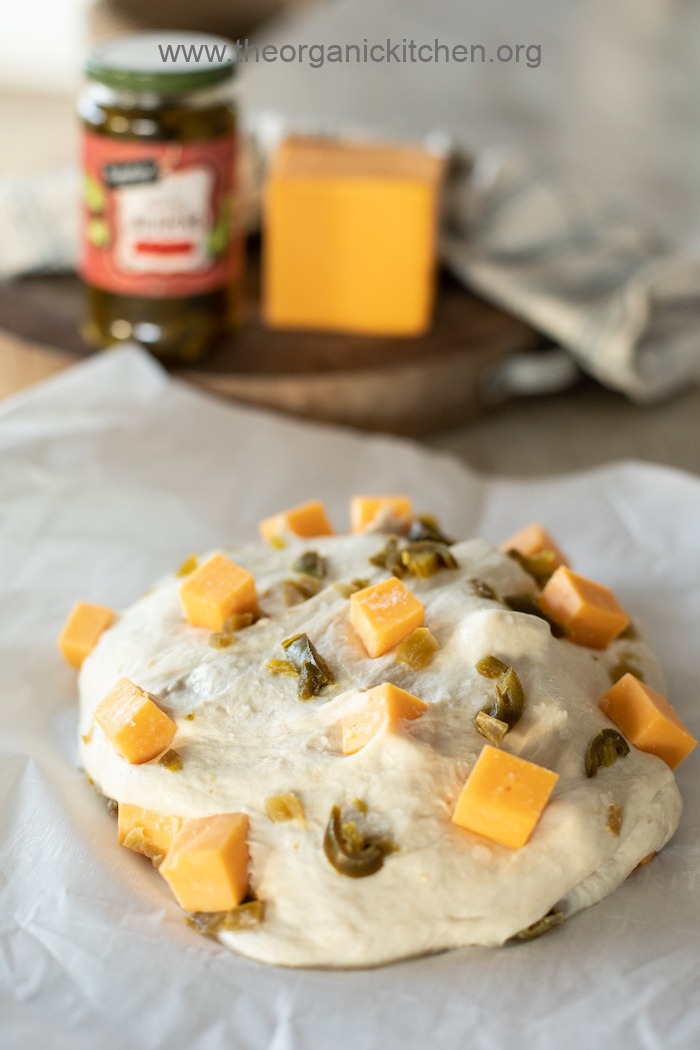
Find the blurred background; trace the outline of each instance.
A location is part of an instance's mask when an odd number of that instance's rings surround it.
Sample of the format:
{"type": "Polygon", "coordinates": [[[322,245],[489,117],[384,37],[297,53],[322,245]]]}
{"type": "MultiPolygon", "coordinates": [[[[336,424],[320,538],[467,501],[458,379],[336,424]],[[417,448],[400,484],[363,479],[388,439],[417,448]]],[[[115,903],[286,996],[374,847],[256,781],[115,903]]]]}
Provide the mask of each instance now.
{"type": "MultiPolygon", "coordinates": [[[[694,0],[580,0],[574,5],[551,0],[443,0],[412,5],[399,0],[155,0],[146,5],[134,0],[26,0],[20,5],[3,4],[0,14],[0,119],[5,147],[0,156],[0,177],[11,180],[74,165],[78,145],[74,106],[85,52],[92,43],[144,28],[192,29],[263,43],[357,41],[389,37],[484,45],[489,52],[503,43],[539,44],[542,60],[535,69],[523,63],[328,65],[318,69],[300,63],[244,63],[238,81],[240,104],[249,120],[268,114],[293,122],[302,117],[418,138],[441,131],[474,156],[490,146],[514,148],[544,164],[556,176],[585,185],[665,240],[668,251],[696,256],[700,248],[700,135],[697,100],[700,77],[700,5],[694,0]]],[[[562,390],[540,396],[492,398],[492,402],[423,436],[426,440],[464,455],[475,467],[525,475],[582,467],[626,455],[700,470],[700,456],[693,440],[700,399],[692,377],[674,400],[642,408],[578,373],[561,378],[562,390]]],[[[6,312],[0,311],[0,326],[5,329],[3,391],[18,385],[17,354],[21,352],[23,375],[32,375],[33,358],[6,312]]],[[[700,354],[697,316],[692,322],[700,354]]],[[[43,357],[36,374],[48,367],[43,357]]]]}

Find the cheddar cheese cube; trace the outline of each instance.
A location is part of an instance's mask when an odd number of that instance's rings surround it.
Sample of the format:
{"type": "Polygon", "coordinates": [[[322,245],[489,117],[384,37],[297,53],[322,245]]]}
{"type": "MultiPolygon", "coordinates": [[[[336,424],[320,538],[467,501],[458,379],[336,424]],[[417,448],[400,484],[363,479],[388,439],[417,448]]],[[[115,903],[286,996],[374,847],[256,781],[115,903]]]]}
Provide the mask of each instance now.
{"type": "Polygon", "coordinates": [[[107,607],[82,601],[75,604],[58,638],[58,646],[65,660],[73,667],[79,668],[86,657],[95,646],[100,636],[115,620],[115,612],[107,607]]]}
{"type": "Polygon", "coordinates": [[[505,553],[511,550],[515,550],[527,558],[531,558],[546,551],[550,551],[555,555],[554,562],[555,569],[561,565],[568,565],[568,560],[546,529],[540,523],[532,523],[513,534],[499,546],[499,550],[505,553]]]}
{"type": "Polygon", "coordinates": [[[247,892],[249,857],[247,838],[249,821],[247,816],[240,812],[184,820],[159,871],[167,881],[181,907],[187,911],[200,912],[215,912],[232,910],[241,902],[247,892]]]}
{"type": "Polygon", "coordinates": [[[600,649],[604,648],[629,625],[629,617],[619,604],[613,593],[607,587],[582,577],[563,565],[554,572],[539,596],[539,604],[543,611],[564,627],[569,640],[577,644],[600,649]]]}
{"type": "Polygon", "coordinates": [[[259,531],[262,538],[271,541],[288,533],[305,538],[310,538],[335,534],[333,528],[329,521],[323,504],[319,500],[314,500],[283,511],[261,521],[259,525],[259,531]]]}
{"type": "Polygon", "coordinates": [[[417,336],[430,326],[435,296],[436,252],[439,196],[445,161],[422,148],[344,142],[300,136],[287,139],[273,156],[264,196],[263,304],[266,322],[275,327],[317,329],[394,336],[417,336]]]}
{"type": "Polygon", "coordinates": [[[203,564],[193,571],[180,587],[179,594],[188,622],[194,626],[203,627],[215,632],[223,631],[228,617],[235,613],[258,613],[258,600],[254,578],[251,573],[220,553],[216,553],[203,564]]]}
{"type": "Polygon", "coordinates": [[[350,508],[351,530],[356,533],[365,531],[373,528],[393,525],[402,526],[412,515],[412,503],[409,498],[399,495],[387,495],[385,496],[356,496],[352,498],[350,508]]]}
{"type": "Polygon", "coordinates": [[[352,626],[359,636],[369,656],[373,658],[381,656],[402,642],[416,628],[424,625],[424,606],[398,578],[390,578],[356,592],[350,597],[350,618],[352,626]]]}
{"type": "Polygon", "coordinates": [[[129,763],[138,764],[150,761],[168,748],[176,732],[176,724],[154,701],[148,693],[126,678],[122,678],[95,708],[93,716],[109,740],[129,763]]]}
{"type": "Polygon", "coordinates": [[[662,759],[673,769],[693,750],[697,742],[663,695],[649,687],[631,673],[626,673],[599,701],[600,708],[632,744],[640,750],[653,754],[662,759]]]}
{"type": "Polygon", "coordinates": [[[523,847],[530,837],[550,797],[558,779],[558,774],[490,745],[485,745],[458,798],[452,818],[453,822],[463,828],[514,849],[523,847]]]}
{"type": "Polygon", "coordinates": [[[390,683],[385,683],[368,690],[365,704],[361,710],[343,718],[341,725],[343,741],[343,753],[350,755],[364,747],[382,728],[391,733],[399,731],[403,720],[416,720],[427,710],[428,705],[417,697],[390,683]]]}
{"type": "Polygon", "coordinates": [[[165,856],[171,847],[173,839],[182,826],[182,819],[177,816],[168,816],[149,809],[126,803],[118,803],[118,843],[151,856],[165,856]],[[141,842],[132,844],[130,840],[135,833],[139,833],[141,842]]]}

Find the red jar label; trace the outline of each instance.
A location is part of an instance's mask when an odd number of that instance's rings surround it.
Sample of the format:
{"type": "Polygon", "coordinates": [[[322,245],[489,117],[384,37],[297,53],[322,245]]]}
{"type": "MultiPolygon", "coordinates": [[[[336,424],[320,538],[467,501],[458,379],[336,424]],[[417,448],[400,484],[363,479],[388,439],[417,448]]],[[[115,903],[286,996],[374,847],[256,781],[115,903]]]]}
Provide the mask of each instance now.
{"type": "Polygon", "coordinates": [[[81,273],[87,282],[112,293],[160,298],[187,297],[226,287],[237,275],[241,256],[233,233],[234,141],[231,136],[193,143],[121,141],[86,132],[83,142],[83,228],[81,273]]]}

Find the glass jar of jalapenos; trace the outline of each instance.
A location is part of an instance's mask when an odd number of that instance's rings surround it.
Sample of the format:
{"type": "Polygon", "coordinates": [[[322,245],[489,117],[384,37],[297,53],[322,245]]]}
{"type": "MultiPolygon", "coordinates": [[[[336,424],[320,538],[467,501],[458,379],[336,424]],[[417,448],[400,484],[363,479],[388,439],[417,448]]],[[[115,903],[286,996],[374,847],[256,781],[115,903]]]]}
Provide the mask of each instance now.
{"type": "Polygon", "coordinates": [[[236,66],[234,44],[205,34],[143,33],[99,46],[90,53],[85,67],[88,84],[77,105],[83,129],[83,226],[81,272],[87,287],[87,310],[82,332],[87,343],[101,347],[128,340],[140,344],[162,359],[172,361],[196,360],[238,320],[242,303],[243,259],[241,234],[236,228],[236,118],[231,87],[236,66]]]}

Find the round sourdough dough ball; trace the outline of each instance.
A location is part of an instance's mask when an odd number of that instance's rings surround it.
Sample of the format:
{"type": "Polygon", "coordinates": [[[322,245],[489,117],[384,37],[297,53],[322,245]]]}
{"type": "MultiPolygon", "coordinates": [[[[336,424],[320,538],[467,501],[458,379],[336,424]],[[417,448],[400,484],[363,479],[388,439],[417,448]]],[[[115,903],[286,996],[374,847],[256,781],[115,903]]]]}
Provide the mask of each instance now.
{"type": "Polygon", "coordinates": [[[657,662],[643,640],[620,640],[599,652],[553,637],[546,622],[478,595],[473,580],[485,581],[500,596],[534,589],[532,579],[511,559],[477,539],[452,546],[458,569],[443,569],[425,580],[406,575],[404,582],[425,606],[425,622],[440,646],[428,668],[415,672],[396,660],[396,650],[370,660],[349,622],[350,602],[337,581],[379,581],[389,574],[367,560],[382,548],[386,538],[375,534],[293,541],[279,551],[261,543],[223,552],[254,574],[264,617],[239,632],[228,649],[211,648],[209,631],[191,626],[184,620],[175,574],[163,580],[119,617],[83,664],[80,676],[82,762],[105,796],[162,813],[190,818],[237,811],[249,814],[250,886],[266,907],[261,925],[218,935],[225,946],[263,962],[292,966],[363,967],[464,945],[499,945],[555,908],[568,915],[599,900],[619,886],[641,859],[664,845],[677,826],[682,805],[672,772],[661,760],[636,750],[588,780],[583,759],[590,740],[609,723],[596,704],[611,685],[609,670],[623,658],[634,664],[654,688],[662,686],[657,662]],[[475,729],[474,718],[493,696],[493,682],[477,674],[475,663],[490,653],[516,669],[527,700],[523,717],[504,739],[501,748],[560,774],[554,793],[526,846],[513,850],[455,826],[450,819],[459,793],[486,741],[475,729]],[[122,675],[154,694],[179,727],[173,744],[184,762],[175,774],[157,763],[128,765],[92,721],[94,708],[122,675]],[[393,734],[382,731],[354,755],[342,754],[340,720],[363,701],[358,692],[388,681],[423,699],[428,711],[393,734]],[[365,830],[397,844],[376,873],[360,879],[343,876],[328,862],[322,845],[332,806],[350,813],[360,798],[366,805],[365,830]],[[304,631],[330,666],[335,682],[306,703],[297,700],[297,678],[269,673],[266,661],[285,656],[281,641],[304,631]],[[326,583],[316,596],[287,609],[275,584],[294,576],[292,564],[307,549],[317,550],[328,562],[326,583]],[[292,792],[303,802],[307,827],[295,821],[272,823],[265,810],[266,798],[292,792]],[[607,825],[612,804],[623,807],[619,835],[607,825]]]}

